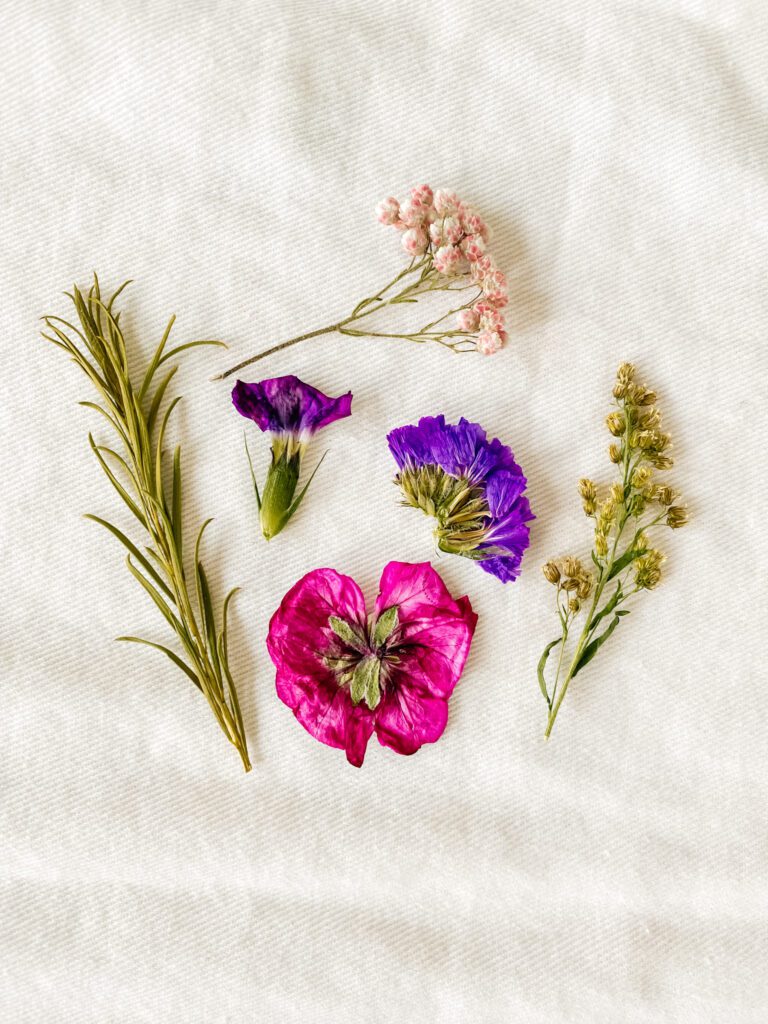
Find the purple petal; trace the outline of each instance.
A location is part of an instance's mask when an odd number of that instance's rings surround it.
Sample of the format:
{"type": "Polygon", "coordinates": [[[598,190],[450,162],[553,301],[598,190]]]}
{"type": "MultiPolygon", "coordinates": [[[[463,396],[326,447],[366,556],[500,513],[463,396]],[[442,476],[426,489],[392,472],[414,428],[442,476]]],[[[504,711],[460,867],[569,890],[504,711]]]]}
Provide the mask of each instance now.
{"type": "Polygon", "coordinates": [[[351,415],[352,392],[337,398],[331,398],[292,375],[264,380],[256,383],[247,383],[238,380],[232,392],[233,403],[240,414],[254,421],[261,430],[276,433],[288,433],[304,437],[310,436],[322,427],[336,420],[351,415]]]}
{"type": "Polygon", "coordinates": [[[388,434],[389,448],[401,470],[407,464],[419,466],[426,464],[438,465],[453,477],[466,476],[478,482],[494,471],[505,470],[520,474],[520,470],[515,462],[510,450],[497,439],[487,441],[487,434],[479,424],[470,422],[463,418],[456,424],[446,424],[444,415],[433,417],[422,417],[417,424],[395,429],[388,434]]]}
{"type": "Polygon", "coordinates": [[[518,578],[520,574],[520,565],[522,556],[518,555],[508,555],[506,556],[494,556],[480,560],[477,563],[484,571],[492,575],[504,583],[511,582],[518,578]]]}
{"type": "Polygon", "coordinates": [[[492,517],[504,517],[524,491],[527,483],[526,478],[520,473],[515,473],[508,470],[499,470],[491,475],[486,481],[485,496],[492,517]]]}

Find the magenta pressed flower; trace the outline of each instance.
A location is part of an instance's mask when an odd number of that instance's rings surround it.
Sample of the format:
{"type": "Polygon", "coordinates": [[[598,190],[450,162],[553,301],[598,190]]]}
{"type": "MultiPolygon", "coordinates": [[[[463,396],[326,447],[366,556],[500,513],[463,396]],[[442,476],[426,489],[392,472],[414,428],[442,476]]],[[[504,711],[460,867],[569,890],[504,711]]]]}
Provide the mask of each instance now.
{"type": "Polygon", "coordinates": [[[295,495],[300,473],[302,456],[311,437],[322,427],[351,414],[351,391],[338,398],[331,398],[292,375],[251,383],[237,381],[232,393],[233,404],[240,414],[256,423],[260,430],[272,434],[271,463],[263,489],[260,494],[254,475],[253,481],[263,534],[268,541],[282,530],[301,502],[311,481],[311,477],[298,496],[295,495]]]}
{"type": "Polygon", "coordinates": [[[482,427],[463,418],[456,424],[447,424],[443,416],[421,418],[417,425],[403,426],[390,432],[386,440],[400,470],[394,479],[403,492],[406,503],[437,519],[435,536],[439,550],[475,560],[487,572],[506,583],[518,577],[523,554],[529,543],[529,523],[534,517],[524,493],[527,482],[510,449],[497,439],[489,441],[482,427]]]}
{"type": "Polygon", "coordinates": [[[437,741],[446,727],[449,698],[463,670],[477,619],[466,596],[454,601],[437,572],[427,563],[414,564],[391,562],[384,568],[373,612],[368,615],[363,594],[353,579],[326,567],[309,572],[288,591],[270,623],[267,647],[277,670],[276,693],[310,734],[325,744],[345,750],[349,763],[361,766],[370,736],[375,732],[380,743],[402,754],[412,754],[424,744],[437,741]]]}

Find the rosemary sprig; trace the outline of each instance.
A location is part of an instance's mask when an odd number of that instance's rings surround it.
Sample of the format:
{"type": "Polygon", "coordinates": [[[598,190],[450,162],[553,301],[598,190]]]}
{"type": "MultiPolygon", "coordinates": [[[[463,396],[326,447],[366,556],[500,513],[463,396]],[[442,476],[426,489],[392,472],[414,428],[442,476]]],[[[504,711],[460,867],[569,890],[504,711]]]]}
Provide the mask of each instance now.
{"type": "Polygon", "coordinates": [[[619,367],[613,394],[618,407],[607,416],[607,427],[616,440],[609,447],[610,460],[619,467],[620,480],[613,484],[608,495],[600,503],[595,483],[585,478],[578,484],[585,514],[596,523],[592,558],[594,572],[586,570],[579,559],[571,556],[559,561],[548,561],[543,568],[544,577],[556,587],[557,610],[561,628],[560,635],[546,645],[538,665],[538,683],[549,708],[545,736],[549,737],[571,681],[592,659],[630,611],[621,605],[641,590],[651,590],[660,582],[664,554],[650,544],[649,532],[658,526],[680,529],[687,521],[687,509],[675,503],[678,497],[669,486],[655,484],[652,472],[671,468],[670,436],[662,431],[655,393],[635,382],[635,368],[628,362],[619,367]],[[586,614],[573,651],[566,657],[565,653],[575,622],[583,610],[586,614]],[[548,685],[545,673],[550,655],[559,647],[553,683],[548,685]]]}
{"type": "Polygon", "coordinates": [[[65,351],[94,385],[102,404],[86,401],[79,403],[98,412],[109,424],[117,438],[119,450],[97,443],[89,433],[89,443],[103,471],[143,531],[143,549],[112,524],[96,515],[86,516],[110,531],[127,548],[126,566],[160,611],[181,645],[181,654],[153,641],[134,636],[121,636],[116,639],[152,647],[166,655],[202,693],[226,736],[239,752],[246,772],[251,770],[244,726],[228,660],[227,613],[235,588],[225,596],[219,626],[215,617],[208,581],[200,556],[201,537],[211,520],[205,520],[196,537],[193,563],[193,598],[183,556],[181,468],[180,447],[174,449],[170,474],[172,486],[167,490],[164,441],[169,418],[180,397],[173,398],[161,413],[164,397],[178,366],[167,366],[171,358],[195,346],[224,344],[202,339],[166,349],[175,317],[171,318],[137,389],[131,382],[126,343],[114,303],[129,282],[125,282],[107,301],[102,301],[97,275],[86,295],[76,287],[68,295],[74,305],[79,326],[55,316],[45,316],[43,338],[65,351]]]}

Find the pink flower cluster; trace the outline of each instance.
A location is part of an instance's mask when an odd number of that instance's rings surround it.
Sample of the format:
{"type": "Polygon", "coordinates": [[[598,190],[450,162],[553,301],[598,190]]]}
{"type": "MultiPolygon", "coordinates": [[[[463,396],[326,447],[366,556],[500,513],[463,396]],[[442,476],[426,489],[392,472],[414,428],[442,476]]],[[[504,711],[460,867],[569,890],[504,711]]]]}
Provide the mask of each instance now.
{"type": "Polygon", "coordinates": [[[477,334],[477,349],[484,354],[492,354],[502,347],[507,338],[501,311],[508,303],[508,289],[506,277],[486,251],[489,233],[484,220],[453,192],[440,189],[434,191],[427,185],[420,185],[411,189],[408,197],[401,204],[395,197],[387,197],[376,206],[376,215],[382,224],[394,227],[402,233],[401,243],[407,254],[414,256],[429,256],[437,273],[446,277],[456,277],[468,274],[482,292],[482,299],[469,308],[459,311],[457,319],[459,330],[477,334]]]}

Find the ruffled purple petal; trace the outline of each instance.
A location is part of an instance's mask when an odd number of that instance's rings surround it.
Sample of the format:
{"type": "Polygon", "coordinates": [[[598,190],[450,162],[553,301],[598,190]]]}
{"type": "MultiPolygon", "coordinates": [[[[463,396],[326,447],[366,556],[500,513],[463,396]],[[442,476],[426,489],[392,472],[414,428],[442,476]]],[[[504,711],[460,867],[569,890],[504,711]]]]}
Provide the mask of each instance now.
{"type": "Polygon", "coordinates": [[[497,556],[499,555],[478,560],[477,564],[486,572],[500,580],[503,583],[511,582],[517,579],[520,574],[520,567],[522,556],[516,555],[497,556]]]}
{"type": "Polygon", "coordinates": [[[487,441],[487,434],[479,424],[470,422],[463,418],[456,424],[446,424],[444,415],[433,417],[422,417],[417,424],[398,428],[390,432],[387,437],[390,449],[400,469],[408,465],[418,466],[426,464],[438,465],[453,477],[466,476],[477,483],[496,470],[506,470],[520,474],[520,470],[515,462],[510,450],[497,439],[487,441]]]}
{"type": "Polygon", "coordinates": [[[351,414],[352,392],[332,399],[292,374],[255,383],[248,383],[238,380],[232,392],[233,403],[240,414],[254,421],[262,431],[308,437],[327,424],[351,414]]]}
{"type": "Polygon", "coordinates": [[[516,473],[508,470],[501,470],[493,473],[487,480],[485,487],[485,496],[491,516],[495,518],[506,516],[512,507],[524,492],[527,481],[520,471],[516,473]]]}

